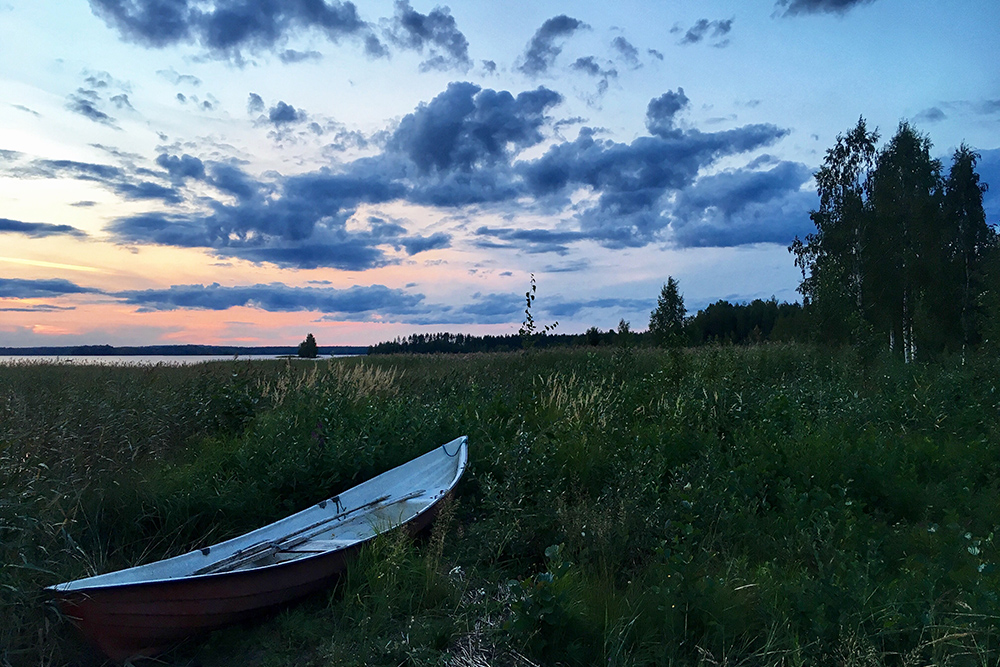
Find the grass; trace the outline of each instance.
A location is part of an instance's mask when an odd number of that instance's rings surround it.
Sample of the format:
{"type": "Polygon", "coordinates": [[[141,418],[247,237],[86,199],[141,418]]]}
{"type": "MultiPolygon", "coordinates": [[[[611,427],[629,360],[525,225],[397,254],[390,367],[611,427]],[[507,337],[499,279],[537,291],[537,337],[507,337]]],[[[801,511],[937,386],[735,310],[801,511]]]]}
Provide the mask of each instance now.
{"type": "Polygon", "coordinates": [[[613,665],[994,664],[1000,659],[996,513],[1000,502],[1000,363],[991,356],[925,366],[798,346],[722,347],[673,352],[644,349],[568,349],[505,354],[374,357],[321,363],[227,362],[190,367],[112,368],[22,364],[0,367],[0,665],[91,664],[96,660],[47,604],[42,588],[58,581],[165,557],[245,531],[332,495],[458,435],[469,434],[471,464],[454,500],[428,537],[381,537],[354,563],[335,588],[251,623],[187,642],[163,658],[169,663],[276,665],[605,664],[613,665]]]}

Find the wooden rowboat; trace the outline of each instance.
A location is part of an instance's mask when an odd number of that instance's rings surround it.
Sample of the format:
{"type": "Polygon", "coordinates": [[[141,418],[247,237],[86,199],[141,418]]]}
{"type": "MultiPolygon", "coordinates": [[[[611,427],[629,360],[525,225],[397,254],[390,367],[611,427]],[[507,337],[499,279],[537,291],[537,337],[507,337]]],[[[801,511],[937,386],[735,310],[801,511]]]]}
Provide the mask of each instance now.
{"type": "Polygon", "coordinates": [[[262,528],[218,544],[145,565],[49,586],[63,611],[92,643],[115,661],[157,654],[182,638],[247,618],[269,607],[292,600],[328,585],[345,567],[350,557],[379,533],[404,526],[413,532],[426,526],[462,475],[468,460],[467,438],[463,436],[340,494],[262,528]]]}

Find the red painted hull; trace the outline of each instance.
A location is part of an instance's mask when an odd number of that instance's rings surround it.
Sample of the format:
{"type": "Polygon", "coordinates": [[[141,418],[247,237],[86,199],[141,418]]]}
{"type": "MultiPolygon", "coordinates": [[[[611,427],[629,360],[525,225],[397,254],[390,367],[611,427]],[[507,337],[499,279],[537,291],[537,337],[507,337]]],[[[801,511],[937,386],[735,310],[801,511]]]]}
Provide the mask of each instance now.
{"type": "Polygon", "coordinates": [[[192,578],[100,588],[61,594],[60,605],[64,613],[73,620],[86,637],[112,659],[120,662],[133,657],[155,655],[183,638],[242,620],[276,605],[293,600],[328,586],[345,568],[349,558],[360,549],[359,545],[347,549],[319,555],[265,568],[192,578]]]}
{"type": "Polygon", "coordinates": [[[365,544],[382,532],[379,522],[413,534],[428,526],[461,477],[467,462],[467,439],[463,436],[321,503],[249,533],[215,545],[153,563],[49,586],[64,613],[87,639],[116,662],[136,657],[156,655],[181,639],[234,623],[329,586],[365,544]],[[447,448],[458,445],[454,453],[447,448]]]}
{"type": "MultiPolygon", "coordinates": [[[[57,593],[60,607],[87,639],[113,660],[122,662],[131,658],[153,656],[185,638],[249,618],[271,608],[328,587],[344,570],[364,544],[359,543],[346,548],[261,568],[179,579],[92,588],[78,592],[74,591],[57,593]]],[[[434,505],[400,528],[415,533],[427,527],[437,513],[439,505],[434,505]]]]}

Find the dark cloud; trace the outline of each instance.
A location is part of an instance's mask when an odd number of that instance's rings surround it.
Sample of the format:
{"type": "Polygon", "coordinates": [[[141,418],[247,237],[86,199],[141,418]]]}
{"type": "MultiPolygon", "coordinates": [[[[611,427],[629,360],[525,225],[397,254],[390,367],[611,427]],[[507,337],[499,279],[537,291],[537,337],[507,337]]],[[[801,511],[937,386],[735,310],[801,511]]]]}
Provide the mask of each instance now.
{"type": "Polygon", "coordinates": [[[508,160],[514,151],[539,143],[543,139],[540,130],[546,119],[546,110],[562,101],[560,94],[543,87],[520,93],[515,97],[508,92],[485,89],[470,83],[451,83],[446,90],[426,105],[422,104],[415,112],[404,117],[389,141],[389,149],[404,154],[423,172],[471,171],[473,167],[489,165],[508,160]]]}
{"type": "MultiPolygon", "coordinates": [[[[685,34],[680,43],[686,45],[699,43],[708,37],[715,38],[723,37],[731,31],[733,19],[711,21],[707,19],[699,19],[685,34]]],[[[718,46],[725,45],[721,42],[716,44],[718,46]]]]}
{"type": "Polygon", "coordinates": [[[659,51],[655,49],[647,49],[647,53],[653,57],[660,61],[664,61],[664,55],[659,51]]]}
{"type": "Polygon", "coordinates": [[[59,312],[75,310],[75,306],[64,307],[47,304],[33,304],[33,305],[21,307],[0,307],[0,312],[30,312],[34,313],[43,312],[59,312]]]}
{"type": "Polygon", "coordinates": [[[609,86],[609,80],[618,78],[618,73],[616,69],[612,68],[604,69],[597,63],[596,58],[592,56],[578,58],[570,67],[574,70],[583,72],[593,77],[599,78],[598,89],[598,95],[603,95],[607,90],[609,86]]]}
{"type": "Polygon", "coordinates": [[[588,27],[585,23],[565,15],[559,15],[545,21],[542,26],[538,29],[526,47],[522,62],[518,68],[522,73],[532,77],[538,76],[546,72],[553,64],[557,56],[561,53],[562,47],[555,42],[562,38],[569,37],[579,29],[588,27]]]}
{"type": "Polygon", "coordinates": [[[777,0],[775,8],[783,8],[781,15],[786,17],[807,14],[830,13],[843,15],[855,7],[866,4],[870,4],[876,0],[777,0]]]}
{"type": "Polygon", "coordinates": [[[797,235],[802,236],[810,231],[811,223],[807,213],[816,196],[814,192],[801,190],[802,186],[811,180],[812,170],[801,163],[781,162],[766,172],[749,168],[727,171],[701,178],[692,186],[680,193],[671,211],[673,242],[680,247],[732,246],[758,242],[789,243],[797,235]]]}
{"type": "Polygon", "coordinates": [[[483,69],[485,73],[491,75],[497,73],[497,66],[494,60],[482,60],[481,62],[483,69]]]}
{"type": "Polygon", "coordinates": [[[918,122],[923,122],[934,123],[939,122],[947,118],[946,114],[938,107],[930,107],[919,112],[913,119],[918,122]]]}
{"type": "MultiPolygon", "coordinates": [[[[386,140],[381,154],[290,177],[270,173],[257,178],[235,163],[203,161],[191,156],[163,153],[156,162],[165,171],[154,174],[174,185],[156,193],[149,185],[145,195],[164,199],[186,194],[188,206],[118,218],[106,230],[121,243],[203,248],[219,256],[294,268],[330,267],[348,270],[364,270],[401,261],[391,249],[411,255],[451,244],[447,231],[426,236],[411,234],[402,223],[372,217],[359,224],[355,216],[361,206],[395,202],[456,208],[498,204],[548,215],[570,214],[559,230],[480,227],[473,242],[484,247],[512,248],[534,253],[566,253],[570,245],[587,240],[609,247],[637,246],[679,238],[680,227],[701,228],[698,215],[717,226],[747,219],[756,204],[773,204],[778,196],[754,200],[752,193],[768,193],[767,181],[791,180],[786,167],[765,172],[708,180],[698,178],[720,158],[758,150],[779,140],[788,132],[772,125],[748,125],[719,133],[677,128],[675,115],[689,103],[682,90],[670,91],[650,102],[646,120],[652,134],[624,144],[600,139],[597,129],[582,127],[576,140],[555,142],[540,156],[518,160],[525,149],[539,145],[550,122],[546,114],[562,98],[544,87],[518,94],[487,89],[468,83],[451,83],[445,91],[404,117],[386,140]],[[184,192],[189,178],[213,186],[222,196],[216,198],[184,192]],[[710,210],[698,197],[700,192],[733,193],[710,210]],[[725,208],[740,195],[748,203],[741,208],[725,208]],[[581,191],[591,196],[576,200],[581,191]]],[[[138,185],[118,168],[69,162],[46,167],[50,172],[104,182],[124,196],[139,197],[138,185]]],[[[762,159],[755,168],[774,164],[762,159]]]]}
{"type": "Polygon", "coordinates": [[[101,290],[85,287],[63,279],[14,279],[0,278],[0,298],[40,298],[58,296],[70,294],[102,294],[101,290]]]}
{"type": "Polygon", "coordinates": [[[494,228],[483,226],[477,229],[475,233],[481,240],[475,244],[481,247],[515,249],[533,253],[547,253],[566,254],[569,249],[568,245],[586,239],[587,235],[578,231],[558,231],[542,229],[494,228]]]}
{"type": "Polygon", "coordinates": [[[412,255],[431,250],[450,247],[451,243],[451,236],[442,232],[438,232],[426,237],[416,236],[405,237],[401,239],[403,245],[408,255],[412,255]]]}
{"type": "Polygon", "coordinates": [[[210,211],[199,213],[153,213],[120,218],[112,222],[106,229],[123,242],[209,248],[220,255],[238,257],[257,263],[269,262],[280,266],[302,268],[332,267],[348,270],[362,270],[384,265],[391,262],[379,245],[397,245],[399,233],[378,224],[368,230],[348,231],[345,224],[360,203],[380,203],[403,198],[406,189],[376,165],[366,174],[365,161],[357,160],[351,174],[337,174],[325,170],[284,179],[279,185],[272,186],[253,179],[235,165],[214,163],[205,181],[236,198],[235,203],[210,202],[210,211]]]}
{"type": "Polygon", "coordinates": [[[186,104],[187,102],[187,96],[182,93],[178,92],[175,97],[181,104],[186,104]]]}
{"type": "Polygon", "coordinates": [[[17,233],[36,238],[58,235],[68,235],[82,238],[86,238],[87,234],[81,230],[68,225],[47,223],[25,222],[3,218],[0,218],[0,233],[17,233]]]}
{"type": "Polygon", "coordinates": [[[252,115],[264,111],[265,105],[260,95],[251,92],[249,95],[247,105],[247,112],[252,115]]]}
{"type": "Polygon", "coordinates": [[[651,299],[616,298],[593,299],[576,301],[567,301],[551,302],[544,307],[544,312],[553,317],[565,318],[577,316],[581,311],[598,309],[603,310],[613,310],[625,312],[636,311],[650,311],[656,303],[651,299]]]}
{"type": "Polygon", "coordinates": [[[242,51],[273,50],[298,31],[313,29],[320,31],[333,41],[352,36],[363,39],[366,53],[374,56],[384,50],[368,24],[360,18],[354,3],[335,0],[220,0],[201,2],[197,0],[90,0],[92,10],[126,40],[152,47],[163,47],[179,43],[197,43],[212,55],[242,62],[242,51]]]}
{"type": "Polygon", "coordinates": [[[322,287],[293,287],[278,283],[225,287],[216,283],[209,285],[175,285],[167,289],[132,290],[111,294],[128,304],[138,306],[140,311],[169,311],[182,309],[219,311],[237,307],[249,307],[271,312],[316,311],[330,315],[344,315],[353,319],[365,315],[396,315],[420,312],[424,298],[422,294],[411,294],[399,289],[391,289],[382,285],[355,286],[345,289],[322,287]]]}
{"type": "Polygon", "coordinates": [[[612,46],[621,56],[624,61],[629,67],[636,68],[641,66],[638,55],[638,49],[622,36],[617,36],[612,42],[612,46]]]}
{"type": "Polygon", "coordinates": [[[93,121],[119,130],[115,119],[96,107],[101,101],[100,95],[94,90],[78,88],[77,91],[69,96],[66,108],[73,112],[81,115],[93,121]]]}
{"type": "Polygon", "coordinates": [[[524,295],[516,293],[502,294],[494,293],[486,294],[476,293],[472,296],[473,302],[461,306],[448,309],[445,316],[449,322],[462,324],[467,323],[473,323],[494,324],[510,322],[520,319],[523,314],[523,307],[524,295]]]}
{"type": "Polygon", "coordinates": [[[588,237],[608,247],[642,246],[655,240],[670,221],[663,214],[668,207],[664,199],[689,187],[696,179],[700,170],[723,156],[740,154],[772,144],[788,133],[771,124],[746,126],[722,132],[708,133],[691,130],[665,136],[641,137],[628,144],[599,140],[585,128],[574,142],[552,146],[540,159],[521,165],[528,190],[537,196],[544,197],[586,186],[599,195],[597,205],[578,214],[581,231],[588,237]]]}
{"type": "Polygon", "coordinates": [[[468,54],[468,41],[458,28],[455,20],[450,14],[448,8],[436,8],[428,14],[421,14],[413,9],[408,0],[395,0],[395,14],[389,25],[387,32],[388,39],[396,45],[423,53],[426,49],[431,56],[421,64],[421,70],[444,70],[457,68],[466,71],[473,66],[468,54]]]}
{"type": "Polygon", "coordinates": [[[1000,99],[995,100],[985,100],[977,104],[977,109],[981,114],[988,115],[998,113],[1000,113],[1000,99]]]}
{"type": "Polygon", "coordinates": [[[120,167],[67,160],[53,160],[37,159],[23,166],[17,166],[10,172],[19,177],[56,179],[69,178],[100,183],[126,199],[135,200],[147,200],[158,199],[166,203],[175,204],[182,201],[182,194],[177,190],[149,181],[138,180],[120,167]]]}
{"type": "Polygon", "coordinates": [[[647,107],[646,116],[646,127],[652,135],[664,137],[664,138],[674,135],[679,131],[675,127],[675,117],[678,113],[689,105],[689,100],[685,94],[683,88],[679,87],[676,92],[669,91],[650,101],[647,107]]]}
{"type": "Polygon", "coordinates": [[[290,49],[286,49],[279,54],[279,58],[283,63],[292,64],[307,61],[317,61],[322,60],[323,56],[320,52],[312,50],[303,52],[290,49]]]}
{"type": "Polygon", "coordinates": [[[176,182],[182,181],[187,178],[192,178],[200,180],[205,177],[205,170],[204,163],[198,158],[185,154],[179,157],[174,155],[162,154],[156,158],[156,163],[167,171],[172,179],[176,182]]]}
{"type": "Polygon", "coordinates": [[[298,110],[282,101],[280,101],[268,111],[268,120],[276,126],[303,121],[308,117],[302,109],[298,110]]]}

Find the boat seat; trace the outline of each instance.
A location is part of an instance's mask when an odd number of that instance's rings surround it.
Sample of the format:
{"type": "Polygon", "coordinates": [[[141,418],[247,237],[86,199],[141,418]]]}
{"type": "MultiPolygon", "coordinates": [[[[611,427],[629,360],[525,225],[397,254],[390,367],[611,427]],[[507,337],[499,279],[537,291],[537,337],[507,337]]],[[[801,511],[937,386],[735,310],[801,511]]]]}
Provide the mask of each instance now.
{"type": "Polygon", "coordinates": [[[354,544],[357,540],[343,540],[330,539],[326,540],[310,540],[286,549],[280,551],[287,553],[309,553],[322,552],[340,549],[354,544]]]}

